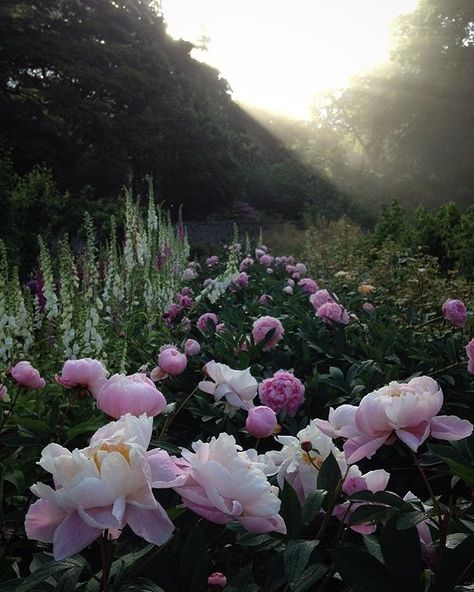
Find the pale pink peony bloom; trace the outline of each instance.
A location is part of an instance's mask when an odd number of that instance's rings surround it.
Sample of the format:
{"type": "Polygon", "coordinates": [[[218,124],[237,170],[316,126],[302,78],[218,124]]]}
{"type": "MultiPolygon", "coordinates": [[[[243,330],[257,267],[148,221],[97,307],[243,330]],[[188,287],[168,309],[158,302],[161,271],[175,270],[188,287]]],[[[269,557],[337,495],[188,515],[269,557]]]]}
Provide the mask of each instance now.
{"type": "MultiPolygon", "coordinates": [[[[436,561],[437,551],[436,545],[433,541],[430,526],[437,528],[434,521],[429,518],[415,525],[418,533],[423,558],[428,565],[432,564],[435,559],[436,561]]],[[[403,500],[417,505],[421,505],[427,515],[432,515],[433,511],[433,507],[424,503],[411,492],[409,491],[403,498],[403,500]]]]}
{"type": "Polygon", "coordinates": [[[259,386],[259,397],[263,404],[269,407],[277,413],[284,410],[288,411],[289,415],[294,416],[304,400],[304,396],[305,388],[301,381],[291,373],[283,370],[280,370],[271,377],[264,380],[259,386]]]}
{"type": "Polygon", "coordinates": [[[375,309],[375,308],[373,304],[369,302],[364,302],[362,305],[362,309],[369,315],[374,313],[375,309]]]}
{"type": "Polygon", "coordinates": [[[245,271],[250,267],[254,265],[254,259],[251,258],[251,257],[247,257],[243,259],[240,264],[240,271],[245,271]]]}
{"type": "Polygon", "coordinates": [[[292,265],[293,264],[289,264],[285,266],[285,270],[287,273],[291,275],[292,274],[297,273],[297,269],[296,266],[292,265]]]}
{"type": "Polygon", "coordinates": [[[212,278],[208,278],[204,280],[203,284],[203,288],[206,288],[213,285],[214,284],[214,280],[212,278]]]}
{"type": "Polygon", "coordinates": [[[8,390],[6,386],[2,384],[0,384],[0,400],[2,400],[7,394],[8,390]]]}
{"type": "Polygon", "coordinates": [[[357,406],[345,404],[335,408],[330,407],[328,420],[314,419],[313,421],[318,428],[324,433],[333,439],[341,437],[346,438],[350,438],[358,435],[358,431],[355,425],[355,414],[358,408],[357,406]]]}
{"type": "MultiPolygon", "coordinates": [[[[349,496],[362,491],[369,491],[374,493],[386,490],[390,476],[388,472],[382,469],[371,471],[363,475],[357,465],[353,465],[349,469],[342,488],[343,492],[349,496]]],[[[366,502],[357,502],[347,501],[336,506],[332,514],[345,524],[349,524],[351,516],[357,508],[364,506],[371,505],[366,502]]],[[[349,526],[354,531],[363,534],[373,534],[376,530],[377,526],[368,522],[349,526]]]]}
{"type": "Polygon", "coordinates": [[[274,271],[271,267],[267,267],[269,268],[266,268],[266,271],[267,275],[271,275],[275,272],[274,271]]]}
{"type": "Polygon", "coordinates": [[[265,438],[271,436],[275,431],[278,424],[275,412],[269,406],[255,406],[257,407],[250,408],[246,420],[246,429],[248,433],[257,438],[265,438]]]}
{"type": "Polygon", "coordinates": [[[287,280],[287,285],[291,287],[294,287],[295,285],[295,281],[291,278],[287,280]]]}
{"type": "Polygon", "coordinates": [[[292,287],[288,285],[289,286],[287,286],[283,288],[283,292],[288,295],[292,295],[293,293],[293,287],[292,287]]]}
{"type": "Polygon", "coordinates": [[[334,323],[342,325],[345,325],[349,323],[351,319],[351,317],[345,308],[341,305],[335,302],[327,302],[319,307],[316,312],[316,316],[320,317],[323,321],[330,324],[334,323]]]}
{"type": "Polygon", "coordinates": [[[442,309],[443,317],[450,323],[454,326],[461,327],[465,324],[467,317],[467,313],[465,305],[461,300],[455,299],[448,299],[442,304],[442,309]]]}
{"type": "Polygon", "coordinates": [[[266,306],[270,306],[273,301],[273,299],[270,295],[266,294],[262,294],[258,300],[259,304],[266,306]]]}
{"type": "Polygon", "coordinates": [[[222,331],[225,328],[225,324],[223,323],[218,323],[215,328],[216,333],[218,333],[222,331]]]}
{"type": "Polygon", "coordinates": [[[42,483],[36,483],[30,489],[39,499],[29,509],[24,522],[27,538],[53,544],[54,558],[59,561],[79,552],[108,530],[116,535],[128,524],[133,531],[150,543],[162,545],[170,538],[174,528],[166,513],[152,493],[152,487],[161,488],[173,487],[184,482],[184,477],[177,477],[175,465],[166,452],[157,449],[146,452],[152,433],[152,419],[144,415],[138,418],[129,414],[101,428],[94,434],[88,447],[82,450],[76,449],[72,452],[55,443],[49,445],[44,449],[39,463],[42,468],[53,475],[55,489],[42,483]]]}
{"type": "Polygon", "coordinates": [[[316,312],[318,308],[320,308],[324,304],[330,302],[335,302],[333,297],[328,290],[324,289],[320,289],[315,292],[311,295],[309,299],[316,312]]]}
{"type": "Polygon", "coordinates": [[[435,380],[426,376],[421,376],[411,380],[407,383],[392,382],[378,390],[368,394],[362,399],[354,416],[354,425],[358,432],[357,436],[351,436],[344,446],[348,463],[354,463],[363,458],[371,457],[393,434],[415,452],[431,433],[431,437],[447,440],[458,440],[469,436],[472,432],[472,424],[467,420],[462,420],[455,416],[437,416],[443,404],[443,394],[435,380]]]}
{"type": "Polygon", "coordinates": [[[162,393],[158,390],[152,380],[144,374],[136,373],[128,376],[121,374],[116,374],[111,377],[100,390],[97,397],[97,407],[106,414],[116,419],[126,414],[131,414],[137,416],[145,414],[151,417],[160,414],[166,406],[166,400],[162,393]]]}
{"type": "Polygon", "coordinates": [[[218,524],[227,524],[236,520],[248,531],[258,533],[272,532],[287,533],[285,524],[279,513],[281,502],[278,497],[278,488],[271,486],[264,472],[264,464],[257,462],[255,451],[243,451],[236,443],[234,437],[222,432],[217,438],[213,437],[209,443],[199,441],[192,444],[193,451],[182,449],[182,459],[175,459],[176,465],[187,478],[185,483],[175,489],[182,499],[184,505],[200,516],[218,524]]]}
{"type": "Polygon", "coordinates": [[[37,389],[45,387],[46,382],[41,376],[38,370],[33,367],[29,361],[19,361],[9,372],[10,376],[14,379],[17,384],[29,388],[37,389]]]}
{"type": "Polygon", "coordinates": [[[295,267],[298,274],[304,274],[307,272],[307,268],[305,264],[301,263],[296,263],[295,267]]]}
{"type": "Polygon", "coordinates": [[[87,388],[95,399],[98,393],[107,380],[109,374],[103,364],[98,360],[86,358],[75,360],[67,360],[64,364],[60,375],[56,375],[56,381],[66,388],[73,388],[79,386],[87,388]]]}
{"type": "Polygon", "coordinates": [[[273,263],[274,262],[274,258],[266,253],[259,258],[259,263],[266,267],[270,267],[273,263]]]}
{"type": "Polygon", "coordinates": [[[302,288],[303,292],[310,294],[313,294],[317,292],[319,288],[318,287],[317,283],[311,278],[303,278],[299,280],[298,285],[302,288]]]}
{"type": "Polygon", "coordinates": [[[212,586],[220,588],[224,588],[227,584],[227,579],[225,575],[223,573],[219,572],[213,572],[208,578],[208,586],[212,586]]]}
{"type": "Polygon", "coordinates": [[[313,420],[307,427],[297,433],[297,436],[279,436],[274,439],[284,446],[280,451],[270,451],[263,456],[266,464],[266,471],[268,475],[276,473],[279,486],[282,490],[286,479],[296,492],[301,503],[312,493],[318,489],[318,480],[319,470],[329,455],[333,454],[339,466],[342,475],[344,475],[347,467],[344,455],[334,444],[332,440],[317,428],[313,420]]]}
{"type": "Polygon", "coordinates": [[[258,260],[259,259],[266,254],[266,251],[260,248],[256,248],[255,251],[255,256],[258,260]]]}
{"type": "Polygon", "coordinates": [[[215,400],[218,401],[224,398],[231,406],[248,410],[253,406],[253,400],[257,394],[258,384],[255,378],[250,374],[250,368],[243,370],[235,370],[224,364],[218,363],[211,361],[204,366],[204,372],[212,381],[207,380],[199,382],[199,389],[214,396],[215,400]]]}
{"type": "Polygon", "coordinates": [[[209,331],[213,324],[215,328],[218,323],[218,318],[216,314],[207,312],[209,313],[205,313],[199,317],[196,323],[197,328],[203,333],[209,331]]]}
{"type": "Polygon", "coordinates": [[[262,316],[253,323],[252,334],[255,344],[257,344],[264,340],[269,332],[273,330],[273,334],[266,343],[263,349],[265,352],[275,348],[278,342],[282,339],[284,332],[283,326],[279,320],[270,316],[262,316]]]}
{"type": "Polygon", "coordinates": [[[180,352],[177,348],[173,347],[169,347],[161,352],[158,357],[158,363],[162,370],[168,374],[172,376],[176,376],[182,373],[185,369],[187,365],[187,359],[186,355],[180,352]]]}
{"type": "Polygon", "coordinates": [[[212,267],[217,265],[219,262],[219,257],[215,255],[212,255],[206,259],[206,264],[208,267],[212,267]]]}
{"type": "Polygon", "coordinates": [[[184,345],[184,351],[187,356],[191,357],[199,354],[201,350],[201,348],[200,343],[193,339],[187,339],[184,345]]]}
{"type": "Polygon", "coordinates": [[[248,287],[249,281],[249,277],[245,271],[242,271],[234,282],[237,286],[244,288],[248,287]]]}
{"type": "Polygon", "coordinates": [[[183,271],[183,281],[191,281],[197,278],[198,275],[194,268],[189,267],[183,271]]]}
{"type": "Polygon", "coordinates": [[[468,358],[468,372],[474,374],[474,339],[471,339],[469,343],[465,347],[468,358]]]}

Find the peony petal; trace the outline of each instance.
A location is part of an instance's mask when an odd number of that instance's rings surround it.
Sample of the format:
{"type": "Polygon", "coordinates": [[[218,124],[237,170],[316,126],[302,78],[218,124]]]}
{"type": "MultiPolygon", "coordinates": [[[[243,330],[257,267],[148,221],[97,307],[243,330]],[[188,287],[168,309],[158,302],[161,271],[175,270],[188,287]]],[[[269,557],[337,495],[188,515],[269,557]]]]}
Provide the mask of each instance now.
{"type": "Polygon", "coordinates": [[[65,512],[53,504],[46,500],[40,499],[30,506],[25,518],[25,529],[28,539],[35,540],[45,543],[51,543],[54,537],[54,533],[56,529],[66,516],[65,512]]]}
{"type": "Polygon", "coordinates": [[[395,433],[399,439],[403,442],[412,450],[416,452],[419,446],[425,441],[429,434],[430,426],[428,422],[424,421],[419,424],[415,426],[411,427],[407,427],[402,429],[395,430],[395,433]]]}
{"type": "Polygon", "coordinates": [[[174,530],[174,526],[164,509],[158,504],[158,508],[151,510],[144,510],[128,503],[125,514],[125,520],[133,531],[150,543],[158,545],[162,545],[171,537],[174,530]]]}
{"type": "Polygon", "coordinates": [[[347,462],[350,464],[354,463],[364,458],[369,458],[382,446],[389,436],[391,432],[386,432],[383,436],[376,438],[371,438],[368,436],[358,436],[347,440],[343,447],[346,457],[347,462]]]}
{"type": "Polygon", "coordinates": [[[470,421],[461,419],[456,416],[437,416],[432,419],[430,423],[432,437],[443,440],[454,441],[468,437],[472,434],[473,426],[470,421]]]}
{"type": "Polygon", "coordinates": [[[67,516],[55,532],[53,542],[54,556],[55,560],[61,560],[71,556],[80,551],[97,539],[102,533],[101,529],[94,528],[86,524],[80,517],[76,511],[67,516]]]}
{"type": "Polygon", "coordinates": [[[282,534],[286,534],[287,530],[284,520],[280,515],[276,515],[269,518],[263,518],[254,516],[244,517],[239,517],[238,520],[243,527],[250,532],[257,533],[277,532],[282,534]]]}

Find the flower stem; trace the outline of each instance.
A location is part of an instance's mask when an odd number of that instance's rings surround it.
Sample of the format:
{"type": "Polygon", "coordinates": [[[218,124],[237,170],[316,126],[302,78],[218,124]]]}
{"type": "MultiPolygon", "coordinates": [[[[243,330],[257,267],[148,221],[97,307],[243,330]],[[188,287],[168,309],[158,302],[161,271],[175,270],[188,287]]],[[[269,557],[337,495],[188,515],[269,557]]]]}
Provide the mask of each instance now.
{"type": "Polygon", "coordinates": [[[101,552],[102,564],[102,574],[100,586],[100,592],[108,592],[108,585],[109,577],[111,566],[111,558],[110,547],[108,539],[108,530],[105,530],[100,539],[101,552]]]}

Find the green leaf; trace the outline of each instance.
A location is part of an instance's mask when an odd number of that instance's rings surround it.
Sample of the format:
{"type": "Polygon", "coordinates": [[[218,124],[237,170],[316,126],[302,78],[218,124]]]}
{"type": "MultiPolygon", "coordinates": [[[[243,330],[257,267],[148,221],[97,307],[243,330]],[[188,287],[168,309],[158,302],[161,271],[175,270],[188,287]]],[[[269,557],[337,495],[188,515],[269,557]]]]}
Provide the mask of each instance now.
{"type": "Polygon", "coordinates": [[[418,511],[411,512],[405,513],[398,518],[396,526],[400,530],[412,527],[427,519],[428,517],[425,513],[418,511]]]}
{"type": "Polygon", "coordinates": [[[89,433],[97,431],[104,423],[103,419],[99,417],[94,416],[86,421],[76,425],[68,430],[67,429],[65,443],[69,442],[78,436],[85,433],[89,433]]]}
{"type": "Polygon", "coordinates": [[[303,529],[302,516],[302,509],[296,493],[289,483],[286,480],[281,494],[282,504],[280,513],[284,520],[287,528],[287,534],[290,539],[296,539],[300,537],[303,529]]]}
{"type": "Polygon", "coordinates": [[[332,452],[325,460],[319,472],[317,482],[318,490],[324,489],[331,494],[335,492],[342,477],[342,475],[338,464],[332,452]]]}
{"type": "Polygon", "coordinates": [[[452,589],[462,575],[474,561],[474,534],[471,534],[461,543],[455,549],[447,549],[442,561],[435,571],[435,581],[434,592],[446,592],[452,589]]]}
{"type": "Polygon", "coordinates": [[[69,569],[63,573],[57,584],[56,588],[56,592],[74,592],[75,589],[78,582],[84,566],[77,566],[69,569]]]}
{"type": "Polygon", "coordinates": [[[164,592],[163,588],[162,588],[150,580],[145,578],[139,577],[132,583],[127,583],[119,587],[118,590],[120,592],[164,592]]]}
{"type": "Polygon", "coordinates": [[[309,525],[320,511],[325,497],[328,491],[322,490],[317,490],[319,491],[312,492],[305,500],[302,507],[302,519],[305,526],[309,525]]]}
{"type": "Polygon", "coordinates": [[[34,432],[46,434],[50,434],[51,430],[49,426],[44,422],[35,418],[14,416],[12,419],[14,423],[18,425],[26,428],[34,432]]]}
{"type": "Polygon", "coordinates": [[[279,551],[273,558],[268,567],[264,585],[264,592],[274,592],[287,581],[287,580],[284,568],[284,551],[279,551]]]}
{"type": "Polygon", "coordinates": [[[407,528],[403,530],[397,529],[397,517],[395,516],[388,521],[382,531],[381,544],[382,551],[386,567],[394,582],[396,582],[399,591],[414,592],[419,590],[423,568],[419,537],[415,527],[407,528]]]}
{"type": "Polygon", "coordinates": [[[253,578],[252,572],[253,570],[253,566],[250,562],[249,564],[238,572],[238,573],[230,582],[225,588],[226,592],[247,592],[253,578]]]}
{"type": "Polygon", "coordinates": [[[443,460],[454,474],[460,477],[469,487],[474,488],[474,468],[470,459],[466,458],[453,447],[442,445],[429,445],[430,451],[443,460]]]}
{"type": "Polygon", "coordinates": [[[349,525],[361,524],[367,522],[379,522],[387,518],[388,515],[394,511],[390,507],[372,504],[361,506],[356,508],[349,518],[349,525]]]}
{"type": "Polygon", "coordinates": [[[290,583],[294,583],[299,579],[306,567],[312,553],[317,545],[317,541],[297,540],[291,540],[288,544],[284,552],[284,564],[286,577],[290,583]]]}
{"type": "Polygon", "coordinates": [[[34,589],[38,585],[54,575],[69,569],[78,567],[77,562],[73,558],[61,561],[55,561],[49,562],[42,566],[29,576],[17,587],[16,592],[27,592],[34,589]]]}
{"type": "Polygon", "coordinates": [[[372,535],[363,535],[363,540],[366,547],[370,554],[375,558],[382,563],[384,563],[381,547],[379,542],[376,536],[372,535]]]}
{"type": "Polygon", "coordinates": [[[208,568],[208,554],[203,531],[199,523],[196,523],[187,536],[181,551],[179,563],[181,581],[188,592],[201,592],[205,587],[207,580],[208,568]]]}
{"type": "Polygon", "coordinates": [[[357,592],[399,592],[396,586],[392,585],[392,580],[390,575],[384,565],[360,547],[350,546],[340,547],[331,551],[336,570],[341,576],[344,583],[352,589],[357,590],[357,592]]]}
{"type": "Polygon", "coordinates": [[[313,585],[321,579],[328,571],[328,567],[322,564],[314,563],[307,568],[303,573],[299,579],[292,588],[294,592],[305,592],[311,589],[313,585]]]}

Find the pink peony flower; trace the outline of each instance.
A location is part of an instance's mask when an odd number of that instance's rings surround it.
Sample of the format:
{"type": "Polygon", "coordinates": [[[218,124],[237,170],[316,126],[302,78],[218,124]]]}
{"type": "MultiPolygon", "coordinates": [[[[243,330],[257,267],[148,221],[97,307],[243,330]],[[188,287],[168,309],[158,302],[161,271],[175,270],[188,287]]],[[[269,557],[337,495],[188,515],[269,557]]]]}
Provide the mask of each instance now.
{"type": "Polygon", "coordinates": [[[303,278],[299,280],[298,285],[302,288],[303,292],[310,294],[313,294],[317,292],[319,288],[318,287],[317,283],[311,278],[303,278]]]}
{"type": "Polygon", "coordinates": [[[224,588],[227,584],[227,579],[225,575],[220,572],[213,572],[208,578],[208,586],[212,586],[220,588],[224,588]]]}
{"type": "Polygon", "coordinates": [[[375,309],[375,308],[373,304],[369,302],[364,302],[362,305],[362,309],[369,315],[374,313],[375,309]]]}
{"type": "Polygon", "coordinates": [[[174,320],[180,313],[183,309],[182,306],[176,303],[172,303],[163,314],[164,318],[170,323],[174,321],[174,320]]]}
{"type": "Polygon", "coordinates": [[[211,326],[214,325],[214,328],[218,323],[218,318],[216,314],[207,312],[209,313],[205,313],[199,317],[196,323],[197,328],[203,333],[208,332],[211,326]]]}
{"type": "Polygon", "coordinates": [[[137,416],[145,414],[151,417],[160,414],[166,406],[166,400],[162,393],[158,390],[152,380],[144,374],[136,373],[128,376],[121,374],[116,374],[111,377],[100,390],[97,397],[97,407],[102,411],[111,417],[118,418],[126,414],[131,414],[137,416]]]}
{"type": "Polygon", "coordinates": [[[158,363],[162,370],[168,374],[172,376],[176,376],[182,373],[185,369],[187,365],[187,359],[186,355],[180,352],[177,348],[173,347],[169,347],[162,351],[161,352],[158,357],[158,363]]]}
{"type": "Polygon", "coordinates": [[[206,288],[213,285],[214,281],[213,279],[209,278],[208,278],[204,280],[203,284],[203,288],[206,288]]]}
{"type": "Polygon", "coordinates": [[[292,295],[293,293],[293,287],[289,285],[283,288],[283,292],[288,295],[292,295]]]}
{"type": "Polygon", "coordinates": [[[303,274],[307,272],[307,268],[305,264],[301,263],[296,263],[295,267],[298,274],[303,274]]]}
{"type": "Polygon", "coordinates": [[[301,381],[291,373],[283,370],[279,370],[270,378],[265,379],[259,386],[259,396],[262,403],[270,408],[277,413],[283,410],[287,411],[293,417],[304,401],[304,396],[305,388],[301,381]]]}
{"type": "Polygon", "coordinates": [[[249,409],[254,406],[253,401],[257,393],[258,385],[257,381],[251,374],[249,368],[245,370],[235,370],[224,364],[218,363],[211,361],[204,366],[204,372],[212,381],[201,381],[198,386],[200,390],[214,396],[215,400],[218,401],[225,398],[228,404],[237,408],[249,409]]]}
{"type": "Polygon", "coordinates": [[[271,275],[275,272],[274,271],[271,267],[267,267],[266,270],[267,275],[271,275]]]}
{"type": "Polygon", "coordinates": [[[259,263],[266,267],[270,267],[273,263],[274,262],[274,258],[266,253],[259,258],[259,263]]]}
{"type": "Polygon", "coordinates": [[[330,302],[335,302],[334,298],[329,292],[329,291],[325,289],[321,289],[312,294],[309,299],[316,312],[318,308],[319,308],[324,304],[330,302]]]}
{"type": "Polygon", "coordinates": [[[282,339],[284,332],[284,328],[279,320],[270,316],[262,316],[253,323],[252,334],[255,344],[257,344],[264,340],[269,332],[273,330],[273,334],[265,344],[263,350],[268,351],[275,348],[278,342],[282,339]]]}
{"type": "Polygon", "coordinates": [[[289,274],[291,275],[292,274],[297,273],[297,267],[291,264],[287,264],[285,267],[285,271],[289,274]]]}
{"type": "Polygon", "coordinates": [[[0,400],[1,400],[6,396],[8,391],[7,387],[3,384],[0,384],[0,400]]]}
{"type": "Polygon", "coordinates": [[[237,286],[244,288],[248,287],[249,281],[249,277],[245,271],[242,271],[234,282],[237,286]]]}
{"type": "Polygon", "coordinates": [[[208,267],[212,267],[218,264],[219,262],[219,257],[215,255],[212,255],[206,259],[206,264],[208,267]]]}
{"type": "Polygon", "coordinates": [[[191,281],[197,278],[198,275],[194,268],[191,267],[191,266],[184,270],[183,275],[183,281],[191,281]]]}
{"type": "Polygon", "coordinates": [[[44,379],[40,375],[39,371],[32,366],[30,362],[26,361],[19,361],[9,372],[10,376],[14,379],[17,384],[29,388],[39,389],[44,387],[46,383],[44,379]]]}
{"type": "Polygon", "coordinates": [[[193,339],[187,339],[187,340],[184,345],[184,350],[185,354],[189,357],[197,355],[200,353],[201,349],[200,343],[193,339]]]}
{"type": "MultiPolygon", "coordinates": [[[[349,496],[362,491],[368,491],[375,493],[386,489],[390,476],[388,472],[382,469],[371,471],[363,475],[357,466],[353,465],[349,469],[348,473],[344,481],[342,489],[345,494],[349,496]]],[[[332,514],[345,524],[349,524],[351,516],[357,508],[364,506],[371,505],[366,502],[354,502],[349,500],[336,506],[332,514]]],[[[376,530],[377,526],[368,522],[352,525],[349,527],[354,531],[363,534],[373,534],[376,530]]]]}
{"type": "Polygon", "coordinates": [[[280,489],[283,488],[285,479],[293,487],[301,503],[318,488],[318,479],[319,471],[328,456],[333,453],[343,476],[348,467],[343,454],[334,444],[331,438],[322,433],[312,420],[307,427],[297,433],[297,436],[278,436],[274,439],[284,446],[281,450],[267,452],[264,456],[267,475],[276,474],[280,489]]]}
{"type": "Polygon", "coordinates": [[[348,416],[348,420],[354,423],[348,427],[357,429],[357,435],[351,436],[343,446],[349,463],[354,463],[363,458],[370,457],[388,440],[394,435],[407,445],[414,452],[430,435],[435,438],[452,441],[465,438],[471,435],[473,427],[470,421],[460,419],[455,416],[437,416],[443,404],[443,394],[435,380],[426,376],[421,376],[404,383],[392,382],[378,390],[368,394],[361,401],[352,419],[348,416]]]}
{"type": "Polygon", "coordinates": [[[351,319],[350,315],[343,306],[335,302],[327,302],[318,308],[316,312],[316,316],[319,316],[324,322],[329,323],[335,323],[345,325],[349,323],[351,319]]]}
{"type": "Polygon", "coordinates": [[[240,264],[240,271],[245,271],[254,264],[254,260],[250,257],[247,257],[243,259],[240,264]]]}
{"type": "Polygon", "coordinates": [[[472,374],[474,374],[474,338],[470,340],[470,341],[465,347],[468,358],[468,372],[472,374]]]}
{"type": "Polygon", "coordinates": [[[108,530],[116,536],[128,524],[133,531],[150,543],[161,546],[170,538],[174,528],[166,513],[152,493],[152,487],[161,488],[173,487],[184,482],[184,477],[177,477],[174,464],[166,452],[157,449],[147,452],[152,432],[152,419],[144,415],[138,418],[128,414],[117,421],[100,428],[93,436],[88,447],[82,450],[76,449],[72,452],[55,443],[46,445],[39,463],[42,468],[53,475],[55,489],[40,482],[33,485],[30,490],[40,498],[28,510],[25,521],[27,538],[53,544],[54,558],[59,561],[79,552],[108,530]]]}
{"type": "Polygon", "coordinates": [[[266,254],[266,251],[260,248],[256,248],[255,251],[255,256],[258,260],[259,259],[266,254]]]}
{"type": "Polygon", "coordinates": [[[462,327],[466,323],[467,313],[465,305],[461,300],[453,299],[447,299],[442,306],[442,312],[445,319],[454,326],[462,327]]]}
{"type": "Polygon", "coordinates": [[[268,306],[272,303],[273,299],[270,295],[266,294],[262,294],[258,300],[259,304],[266,306],[268,306]]]}
{"type": "Polygon", "coordinates": [[[75,360],[67,360],[64,364],[60,375],[56,375],[55,379],[60,384],[66,388],[73,388],[79,386],[87,388],[95,399],[98,393],[107,380],[109,374],[103,364],[97,360],[89,358],[75,360]]]}
{"type": "Polygon", "coordinates": [[[333,439],[341,437],[346,438],[350,438],[357,435],[358,431],[355,425],[355,414],[358,408],[357,406],[345,404],[335,408],[330,407],[328,420],[314,419],[313,421],[318,428],[324,433],[333,439]]]}
{"type": "Polygon", "coordinates": [[[184,309],[189,309],[193,307],[194,301],[192,297],[186,294],[179,294],[178,296],[178,300],[179,306],[183,308],[184,309]]]}
{"type": "Polygon", "coordinates": [[[193,451],[182,449],[182,459],[175,460],[177,466],[187,478],[184,484],[175,488],[187,508],[210,521],[219,524],[227,524],[236,520],[248,531],[258,533],[275,532],[286,533],[285,523],[279,514],[281,503],[277,495],[278,489],[270,485],[264,472],[264,465],[257,462],[255,451],[242,451],[241,447],[236,445],[234,437],[222,432],[217,438],[213,437],[209,443],[199,441],[192,444],[193,451]]]}
{"type": "Polygon", "coordinates": [[[265,438],[271,436],[275,431],[278,424],[275,412],[267,406],[257,406],[249,409],[246,421],[246,429],[248,433],[257,438],[265,438]]]}
{"type": "Polygon", "coordinates": [[[287,281],[287,285],[291,287],[294,287],[295,285],[295,281],[292,279],[288,279],[287,281]]]}

